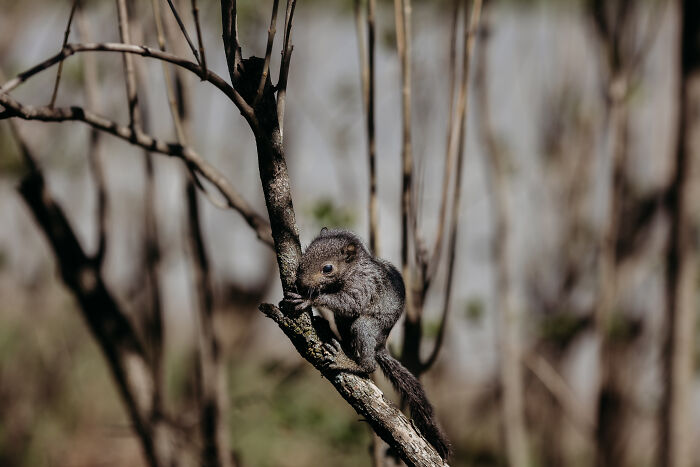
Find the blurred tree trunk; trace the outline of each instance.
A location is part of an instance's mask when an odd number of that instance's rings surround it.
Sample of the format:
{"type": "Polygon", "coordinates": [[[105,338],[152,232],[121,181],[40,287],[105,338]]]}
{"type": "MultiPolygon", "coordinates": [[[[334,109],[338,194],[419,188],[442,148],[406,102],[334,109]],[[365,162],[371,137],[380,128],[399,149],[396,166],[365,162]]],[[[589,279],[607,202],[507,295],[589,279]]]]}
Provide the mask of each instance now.
{"type": "Polygon", "coordinates": [[[484,149],[485,169],[492,221],[491,255],[494,264],[495,305],[498,317],[499,365],[502,393],[502,429],[504,435],[509,465],[516,467],[530,466],[524,412],[524,398],[520,319],[511,282],[511,229],[510,224],[511,212],[508,194],[507,152],[499,145],[496,133],[492,126],[488,90],[488,39],[484,35],[478,58],[475,82],[477,87],[476,101],[480,119],[476,119],[477,126],[484,149]]]}
{"type": "Polygon", "coordinates": [[[697,159],[700,148],[700,43],[700,4],[695,0],[683,0],[679,2],[680,26],[680,78],[678,98],[678,129],[675,162],[666,199],[666,206],[671,222],[667,253],[666,286],[667,319],[665,340],[663,349],[664,379],[664,394],[661,413],[661,443],[659,455],[659,466],[679,467],[692,465],[692,442],[697,439],[693,434],[689,403],[692,384],[697,281],[697,249],[696,244],[697,222],[697,159]]]}

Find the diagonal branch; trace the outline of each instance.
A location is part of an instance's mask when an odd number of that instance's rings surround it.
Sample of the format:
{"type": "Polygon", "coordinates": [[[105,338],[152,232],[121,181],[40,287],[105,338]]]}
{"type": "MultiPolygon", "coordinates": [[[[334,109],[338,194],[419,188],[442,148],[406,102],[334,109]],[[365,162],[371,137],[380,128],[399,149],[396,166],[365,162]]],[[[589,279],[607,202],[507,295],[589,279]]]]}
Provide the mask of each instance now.
{"type": "Polygon", "coordinates": [[[466,130],[466,118],[468,102],[468,88],[470,65],[476,36],[479,24],[482,2],[481,0],[475,0],[468,24],[466,21],[468,16],[465,9],[464,51],[462,77],[458,99],[457,111],[459,122],[455,184],[453,194],[451,218],[447,256],[448,260],[448,266],[447,277],[441,321],[434,347],[429,357],[423,365],[423,371],[430,367],[438,358],[444,339],[447,319],[449,314],[452,288],[454,280],[454,267],[456,259],[456,248],[460,215],[460,204],[462,188],[462,176],[465,150],[466,130]]]}
{"type": "Polygon", "coordinates": [[[375,97],[375,28],[375,0],[368,0],[366,21],[367,27],[367,51],[365,52],[362,23],[361,6],[360,0],[355,0],[355,17],[357,29],[358,46],[361,68],[361,76],[363,96],[363,104],[365,115],[369,172],[369,205],[368,209],[369,225],[369,242],[370,248],[374,255],[380,256],[379,238],[377,195],[376,152],[375,123],[374,101],[375,97]]]}
{"type": "Polygon", "coordinates": [[[229,206],[241,214],[247,223],[256,233],[259,239],[272,246],[269,223],[258,214],[253,209],[230,184],[224,176],[191,148],[175,143],[167,143],[156,139],[142,132],[134,133],[130,128],[121,126],[116,123],[80,107],[56,108],[24,106],[6,94],[0,93],[0,104],[10,111],[8,115],[28,120],[33,120],[54,122],[71,121],[82,121],[95,128],[118,137],[150,151],[182,158],[189,164],[196,168],[197,172],[214,185],[227,201],[229,206]]]}
{"type": "MultiPolygon", "coordinates": [[[[412,423],[384,395],[370,379],[347,373],[338,373],[324,369],[324,350],[322,338],[330,338],[330,334],[326,335],[319,329],[318,335],[307,313],[297,317],[285,316],[277,307],[264,303],[260,308],[262,312],[275,321],[292,342],[299,353],[308,361],[313,364],[353,408],[397,454],[408,466],[435,467],[447,465],[428,442],[417,432],[412,423]]],[[[326,332],[331,333],[330,328],[326,332]]]]}
{"type": "MultiPolygon", "coordinates": [[[[95,260],[99,268],[102,264],[107,251],[107,226],[109,222],[109,209],[106,186],[106,181],[100,151],[101,132],[93,127],[90,132],[88,155],[90,169],[96,184],[97,206],[97,221],[98,243],[95,260]]],[[[84,63],[84,81],[86,100],[88,107],[99,110],[99,103],[97,85],[97,67],[93,54],[87,54],[84,63]]],[[[77,27],[81,39],[87,41],[89,37],[89,27],[80,8],[77,19],[77,27]]]]}
{"type": "Polygon", "coordinates": [[[436,235],[431,254],[427,258],[428,263],[425,267],[426,271],[423,278],[423,283],[424,292],[428,289],[437,272],[443,248],[444,235],[447,213],[449,188],[452,177],[454,162],[456,154],[453,141],[460,121],[459,116],[454,113],[454,98],[457,73],[457,48],[458,38],[457,31],[460,0],[453,0],[452,19],[450,31],[449,76],[448,97],[447,142],[445,156],[445,162],[442,183],[441,197],[436,235]]]}
{"type": "Polygon", "coordinates": [[[242,51],[238,40],[237,11],[236,0],[221,0],[223,39],[225,55],[231,80],[234,86],[237,84],[240,72],[239,67],[242,61],[242,51]]]}
{"type": "Polygon", "coordinates": [[[282,58],[277,86],[277,112],[280,134],[283,138],[284,118],[286,99],[286,91],[290,64],[293,47],[291,44],[291,35],[292,21],[296,3],[296,0],[288,0],[285,19],[282,54],[282,58]]]}
{"type": "Polygon", "coordinates": [[[189,35],[180,15],[179,14],[175,6],[171,0],[167,0],[174,17],[188,44],[197,62],[201,65],[201,60],[200,56],[189,35]]]}
{"type": "MultiPolygon", "coordinates": [[[[138,100],[136,80],[132,56],[125,53],[123,57],[127,96],[130,123],[129,124],[134,134],[141,130],[141,116],[138,107],[138,100]]],[[[127,12],[126,0],[117,0],[119,29],[121,42],[128,45],[131,41],[130,36],[128,10],[127,12]]]]}
{"type": "Polygon", "coordinates": [[[199,49],[199,55],[202,72],[201,80],[206,80],[207,73],[207,69],[205,49],[203,41],[199,17],[199,9],[197,4],[197,0],[192,0],[192,12],[196,28],[197,37],[199,49]]]}
{"type": "Polygon", "coordinates": [[[268,35],[263,68],[260,80],[255,98],[253,102],[253,107],[256,106],[262,97],[269,70],[271,55],[276,29],[276,23],[279,0],[273,0],[273,6],[270,23],[268,30],[268,35]]]}
{"type": "MultiPolygon", "coordinates": [[[[69,44],[58,53],[20,74],[0,87],[0,94],[9,92],[38,73],[62,61],[76,53],[85,52],[122,52],[139,55],[156,59],[171,63],[200,76],[201,70],[198,64],[186,60],[174,55],[156,50],[146,46],[117,43],[90,43],[86,44],[69,44]]],[[[239,109],[244,118],[253,126],[258,124],[252,108],[235,89],[217,74],[210,71],[207,75],[206,81],[212,84],[226,95],[239,109]]]]}
{"type": "Polygon", "coordinates": [[[172,460],[161,457],[156,445],[156,438],[169,435],[167,426],[152,423],[152,405],[154,386],[144,349],[131,324],[106,286],[94,260],[85,253],[61,207],[57,204],[46,186],[44,178],[35,158],[16,131],[14,132],[30,172],[21,181],[19,192],[47,238],[58,264],[63,282],[78,301],[84,319],[104,354],[135,429],[141,441],[148,463],[153,467],[170,465],[172,460]]]}
{"type": "MultiPolygon", "coordinates": [[[[62,48],[66,46],[70,34],[72,22],[78,5],[78,0],[74,0],[69,16],[63,39],[62,48]]],[[[54,107],[56,99],[60,81],[61,80],[63,64],[60,62],[55,80],[49,107],[54,107]]]]}

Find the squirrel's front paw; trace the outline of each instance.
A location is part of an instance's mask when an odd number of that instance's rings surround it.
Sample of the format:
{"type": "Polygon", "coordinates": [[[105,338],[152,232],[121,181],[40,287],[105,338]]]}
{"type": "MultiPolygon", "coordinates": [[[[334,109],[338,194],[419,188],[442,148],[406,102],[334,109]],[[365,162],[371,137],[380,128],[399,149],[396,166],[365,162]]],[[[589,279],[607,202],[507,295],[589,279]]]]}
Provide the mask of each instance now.
{"type": "Polygon", "coordinates": [[[292,305],[296,311],[301,311],[308,308],[312,306],[311,300],[305,299],[300,295],[296,293],[292,292],[288,292],[283,301],[288,303],[292,305]]]}
{"type": "Polygon", "coordinates": [[[323,343],[323,347],[325,351],[323,365],[327,370],[342,371],[349,371],[354,372],[356,366],[345,354],[339,341],[333,338],[330,342],[323,343]]]}

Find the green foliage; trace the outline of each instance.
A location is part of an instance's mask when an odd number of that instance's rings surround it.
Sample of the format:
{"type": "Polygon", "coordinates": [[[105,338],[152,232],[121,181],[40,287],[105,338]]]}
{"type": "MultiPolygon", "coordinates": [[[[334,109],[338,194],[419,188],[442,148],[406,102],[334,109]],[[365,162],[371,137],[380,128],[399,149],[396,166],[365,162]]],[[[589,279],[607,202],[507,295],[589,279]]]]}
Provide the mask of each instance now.
{"type": "Polygon", "coordinates": [[[350,466],[367,464],[368,460],[367,448],[369,441],[369,432],[365,425],[357,422],[357,416],[338,396],[329,385],[319,382],[318,374],[306,364],[290,368],[286,365],[262,365],[240,360],[230,366],[231,384],[231,443],[246,465],[267,466],[298,466],[313,465],[320,459],[324,459],[324,465],[350,466]]]}
{"type": "Polygon", "coordinates": [[[620,343],[628,342],[638,335],[638,324],[634,320],[630,319],[617,310],[609,315],[606,325],[606,329],[609,339],[613,342],[622,342],[620,343]]]}
{"type": "Polygon", "coordinates": [[[483,302],[480,298],[472,298],[466,302],[464,309],[464,315],[467,320],[475,324],[479,323],[482,319],[484,315],[485,308],[483,302]]]}
{"type": "Polygon", "coordinates": [[[310,207],[307,211],[314,221],[319,227],[325,227],[332,228],[336,227],[351,228],[355,223],[355,214],[353,209],[337,206],[333,200],[326,198],[318,201],[310,207]]]}
{"type": "Polygon", "coordinates": [[[542,339],[557,345],[565,346],[574,339],[585,326],[587,323],[580,316],[564,311],[558,313],[546,316],[540,322],[539,334],[542,339]]]}
{"type": "Polygon", "coordinates": [[[433,319],[428,321],[424,322],[422,330],[423,336],[429,339],[437,337],[440,327],[441,319],[433,319]]]}
{"type": "Polygon", "coordinates": [[[17,176],[23,172],[23,165],[19,153],[8,128],[7,124],[0,125],[0,175],[8,175],[17,176]]]}

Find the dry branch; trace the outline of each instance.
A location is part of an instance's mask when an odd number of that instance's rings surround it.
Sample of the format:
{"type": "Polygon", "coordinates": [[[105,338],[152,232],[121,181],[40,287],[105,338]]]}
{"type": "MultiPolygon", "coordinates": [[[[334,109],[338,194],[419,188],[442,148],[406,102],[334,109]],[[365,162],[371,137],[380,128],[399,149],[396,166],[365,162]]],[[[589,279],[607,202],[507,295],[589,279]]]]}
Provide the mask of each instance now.
{"type": "MultiPolygon", "coordinates": [[[[68,42],[69,37],[73,20],[76,10],[78,6],[78,0],[74,0],[69,16],[63,39],[62,48],[65,47],[68,42]]],[[[60,82],[62,74],[63,63],[59,63],[57,74],[55,80],[49,107],[54,107],[60,82]]]]}
{"type": "Polygon", "coordinates": [[[182,158],[189,164],[196,168],[197,172],[216,187],[228,202],[230,207],[239,212],[261,240],[267,244],[271,243],[268,223],[240,196],[221,173],[190,148],[174,143],[166,143],[141,132],[135,133],[129,128],[117,124],[80,107],[56,108],[24,106],[6,94],[0,93],[0,105],[4,106],[8,112],[6,117],[17,117],[27,120],[35,120],[52,122],[75,121],[82,121],[95,128],[118,137],[150,151],[182,158]]]}
{"type": "Polygon", "coordinates": [[[94,258],[85,253],[62,209],[53,198],[46,185],[38,164],[19,134],[15,131],[23,157],[30,172],[22,179],[19,191],[48,240],[58,264],[63,281],[79,303],[83,317],[106,358],[117,386],[142,445],[148,464],[153,467],[163,467],[177,464],[176,459],[171,457],[170,444],[173,435],[168,425],[159,421],[153,410],[154,394],[158,389],[152,377],[143,345],[130,323],[107,288],[94,258]]]}
{"type": "MultiPolygon", "coordinates": [[[[199,75],[201,70],[198,64],[183,59],[174,55],[159,51],[146,46],[141,46],[116,43],[95,43],[91,44],[69,44],[59,53],[21,73],[15,78],[5,83],[0,89],[0,93],[8,93],[34,75],[62,61],[76,53],[85,52],[124,52],[165,61],[186,69],[191,72],[199,75]]],[[[209,72],[206,80],[216,87],[231,99],[251,125],[256,125],[253,109],[232,86],[215,73],[209,72]]]]}

